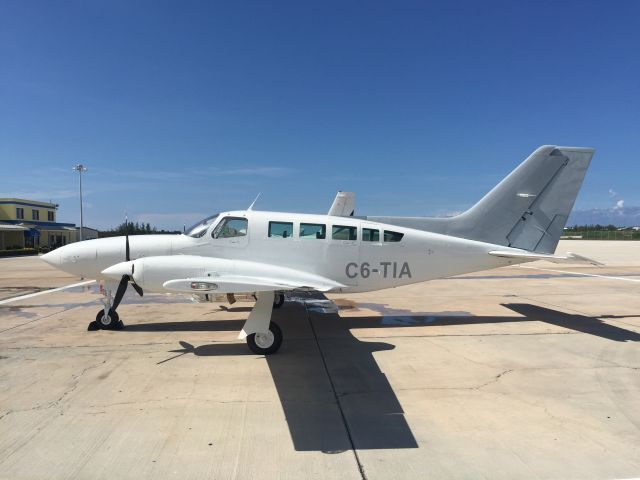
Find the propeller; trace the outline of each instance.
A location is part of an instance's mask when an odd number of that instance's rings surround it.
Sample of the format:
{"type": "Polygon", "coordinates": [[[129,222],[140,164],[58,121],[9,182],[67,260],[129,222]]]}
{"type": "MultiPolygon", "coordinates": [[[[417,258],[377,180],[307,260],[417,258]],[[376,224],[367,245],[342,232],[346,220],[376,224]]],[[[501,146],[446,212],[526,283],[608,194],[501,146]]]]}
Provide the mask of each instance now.
{"type": "MultiPolygon", "coordinates": [[[[141,287],[136,283],[133,276],[135,267],[132,262],[131,269],[131,275],[126,275],[122,277],[124,278],[126,276],[128,281],[130,282],[134,289],[139,295],[141,298],[143,295],[143,291],[141,287]]],[[[126,261],[130,261],[130,248],[128,230],[128,219],[129,218],[125,217],[125,257],[126,261]]]]}
{"type": "MultiPolygon", "coordinates": [[[[116,310],[124,295],[129,284],[131,284],[136,292],[142,297],[143,295],[143,290],[139,285],[135,283],[133,276],[135,266],[131,262],[131,275],[126,274],[122,276],[118,285],[112,305],[112,309],[116,310]]],[[[128,219],[125,215],[125,260],[130,263],[130,247],[128,231],[128,219]]]]}

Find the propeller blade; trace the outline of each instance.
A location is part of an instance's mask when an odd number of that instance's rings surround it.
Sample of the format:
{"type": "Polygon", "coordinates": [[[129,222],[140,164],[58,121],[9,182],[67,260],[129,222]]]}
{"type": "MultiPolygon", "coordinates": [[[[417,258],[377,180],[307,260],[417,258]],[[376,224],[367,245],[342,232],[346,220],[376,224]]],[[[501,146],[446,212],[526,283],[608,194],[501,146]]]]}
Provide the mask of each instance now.
{"type": "Polygon", "coordinates": [[[125,214],[125,240],[126,244],[125,257],[126,261],[130,261],[130,251],[129,238],[128,229],[129,231],[128,224],[128,217],[126,213],[125,214]]]}
{"type": "Polygon", "coordinates": [[[127,275],[123,275],[121,279],[117,288],[111,308],[115,311],[120,303],[123,297],[128,285],[130,277],[127,275]]]}
{"type": "Polygon", "coordinates": [[[139,295],[141,298],[143,295],[143,290],[139,285],[134,282],[131,283],[132,286],[139,295]]]}

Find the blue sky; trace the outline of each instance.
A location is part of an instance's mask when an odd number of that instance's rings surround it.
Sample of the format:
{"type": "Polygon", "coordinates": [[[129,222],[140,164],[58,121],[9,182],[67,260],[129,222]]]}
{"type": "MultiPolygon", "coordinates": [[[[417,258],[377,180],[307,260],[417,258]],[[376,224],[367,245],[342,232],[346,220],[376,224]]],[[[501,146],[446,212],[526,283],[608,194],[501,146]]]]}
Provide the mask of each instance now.
{"type": "Polygon", "coordinates": [[[574,221],[614,219],[617,223],[640,225],[640,1],[568,1],[316,2],[4,1],[0,7],[0,195],[57,201],[60,221],[79,222],[76,175],[70,168],[80,161],[90,168],[85,177],[85,225],[101,228],[115,226],[127,216],[162,227],[179,228],[213,212],[246,207],[260,191],[257,209],[326,212],[337,189],[357,192],[357,214],[446,215],[467,209],[540,144],[592,146],[598,149],[575,207],[574,221]]]}

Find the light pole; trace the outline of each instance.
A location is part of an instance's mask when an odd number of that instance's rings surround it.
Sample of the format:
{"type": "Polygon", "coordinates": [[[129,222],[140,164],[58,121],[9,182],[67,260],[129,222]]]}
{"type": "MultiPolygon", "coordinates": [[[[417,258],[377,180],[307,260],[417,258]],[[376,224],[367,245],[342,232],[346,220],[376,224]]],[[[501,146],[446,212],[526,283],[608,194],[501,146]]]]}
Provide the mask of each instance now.
{"type": "Polygon", "coordinates": [[[82,173],[87,171],[87,168],[82,164],[77,164],[72,168],[79,173],[79,178],[80,200],[80,241],[84,240],[83,239],[83,213],[82,190],[82,173]]]}

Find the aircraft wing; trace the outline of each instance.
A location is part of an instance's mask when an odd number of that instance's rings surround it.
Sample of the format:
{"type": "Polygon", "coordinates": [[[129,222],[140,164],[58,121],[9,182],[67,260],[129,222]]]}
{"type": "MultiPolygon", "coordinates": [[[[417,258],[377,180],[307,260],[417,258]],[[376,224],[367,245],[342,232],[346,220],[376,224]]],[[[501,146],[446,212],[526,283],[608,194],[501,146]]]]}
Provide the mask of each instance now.
{"type": "Polygon", "coordinates": [[[559,255],[538,253],[523,251],[490,251],[489,255],[505,258],[510,258],[518,260],[528,260],[532,261],[539,260],[544,260],[556,263],[580,263],[589,264],[597,266],[602,266],[603,264],[595,260],[576,254],[569,252],[565,256],[559,255]]]}
{"type": "Polygon", "coordinates": [[[303,289],[325,292],[335,288],[343,287],[343,285],[337,283],[329,280],[323,281],[301,281],[292,279],[260,277],[237,275],[224,275],[216,277],[187,278],[170,280],[163,284],[164,288],[171,291],[193,293],[238,293],[272,291],[303,289]]]}

